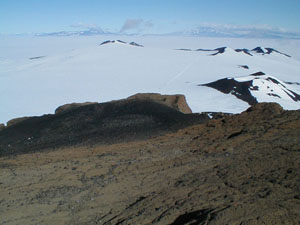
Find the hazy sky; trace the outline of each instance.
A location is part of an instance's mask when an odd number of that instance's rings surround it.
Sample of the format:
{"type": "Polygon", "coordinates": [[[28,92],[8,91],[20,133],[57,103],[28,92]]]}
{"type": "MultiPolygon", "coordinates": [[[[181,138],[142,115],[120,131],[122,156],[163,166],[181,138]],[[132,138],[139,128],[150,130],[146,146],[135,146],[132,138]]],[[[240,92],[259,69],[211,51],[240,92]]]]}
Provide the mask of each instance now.
{"type": "Polygon", "coordinates": [[[85,30],[90,28],[101,29],[105,31],[116,32],[120,31],[126,32],[165,33],[190,29],[203,25],[208,26],[240,26],[265,27],[290,30],[300,32],[300,0],[102,0],[0,0],[0,33],[49,32],[67,30],[85,30]]]}

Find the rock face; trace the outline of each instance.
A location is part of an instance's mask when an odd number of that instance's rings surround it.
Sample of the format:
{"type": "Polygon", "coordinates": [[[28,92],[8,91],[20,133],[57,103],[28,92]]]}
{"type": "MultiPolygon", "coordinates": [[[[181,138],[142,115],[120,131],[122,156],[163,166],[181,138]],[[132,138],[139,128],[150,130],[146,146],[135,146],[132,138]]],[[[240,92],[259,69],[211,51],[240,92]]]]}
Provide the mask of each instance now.
{"type": "Polygon", "coordinates": [[[97,102],[86,102],[84,103],[73,103],[67,104],[60,106],[55,110],[55,114],[56,114],[64,112],[75,109],[79,107],[93,104],[97,104],[97,102]]]}
{"type": "Polygon", "coordinates": [[[128,99],[132,99],[149,100],[159,103],[163,104],[174,109],[186,114],[191,113],[193,113],[192,112],[186,101],[186,99],[184,95],[163,95],[155,93],[140,93],[129,97],[128,99]]]}
{"type": "Polygon", "coordinates": [[[190,127],[187,123],[179,129],[171,129],[180,121],[186,120],[194,114],[185,114],[164,105],[151,101],[132,99],[102,104],[89,105],[47,117],[31,118],[0,132],[0,148],[2,152],[7,150],[11,152],[0,158],[0,224],[68,224],[72,225],[95,224],[112,225],[143,224],[162,225],[201,224],[214,225],[237,224],[249,225],[260,224],[299,224],[300,199],[299,192],[299,148],[300,116],[299,111],[284,111],[279,105],[272,103],[263,103],[252,106],[242,114],[221,116],[217,119],[194,121],[190,127]],[[103,134],[110,140],[120,134],[119,129],[133,137],[135,133],[156,132],[156,137],[142,139],[136,137],[131,143],[122,137],[122,141],[102,144],[103,134]],[[60,137],[73,143],[72,138],[84,140],[86,135],[96,137],[95,142],[80,142],[80,145],[64,146],[57,145],[53,148],[54,137],[60,137]],[[21,149],[37,146],[36,152],[21,154],[13,150],[18,143],[22,144],[21,149]],[[44,152],[46,138],[53,147],[44,152]],[[43,129],[43,135],[38,137],[39,129],[43,129]],[[105,131],[97,136],[97,130],[105,131]],[[162,128],[170,132],[162,133],[162,128]],[[78,131],[80,136],[73,136],[78,131]]]}

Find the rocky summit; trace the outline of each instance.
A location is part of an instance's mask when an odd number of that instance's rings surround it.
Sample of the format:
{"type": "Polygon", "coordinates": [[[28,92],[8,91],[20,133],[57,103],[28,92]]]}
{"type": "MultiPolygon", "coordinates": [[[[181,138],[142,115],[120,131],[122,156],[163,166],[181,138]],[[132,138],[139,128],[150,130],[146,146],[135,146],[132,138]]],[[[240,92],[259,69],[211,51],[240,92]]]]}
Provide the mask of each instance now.
{"type": "Polygon", "coordinates": [[[163,100],[174,107],[163,104],[161,95],[148,95],[105,103],[75,104],[64,107],[56,114],[22,119],[0,130],[0,224],[103,224],[107,225],[142,224],[167,224],[171,225],[192,224],[298,224],[300,207],[299,182],[299,147],[300,116],[299,111],[285,111],[276,103],[257,103],[242,113],[234,115],[215,113],[211,120],[211,113],[195,114],[183,114],[175,104],[176,99],[184,106],[182,97],[178,96],[163,100]]]}

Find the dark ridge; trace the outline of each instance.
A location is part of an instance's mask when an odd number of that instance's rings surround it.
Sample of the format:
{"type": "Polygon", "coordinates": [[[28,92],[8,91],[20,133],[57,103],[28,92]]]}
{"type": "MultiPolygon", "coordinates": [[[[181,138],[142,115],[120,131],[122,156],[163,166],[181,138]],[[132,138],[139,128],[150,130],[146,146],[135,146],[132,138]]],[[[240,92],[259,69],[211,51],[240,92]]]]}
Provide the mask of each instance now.
{"type": "Polygon", "coordinates": [[[108,40],[103,42],[99,45],[102,45],[110,43],[114,43],[114,41],[108,40]]]}
{"type": "Polygon", "coordinates": [[[77,108],[53,115],[46,115],[39,117],[31,117],[16,124],[10,126],[0,131],[0,156],[10,155],[30,152],[41,151],[45,149],[52,149],[64,146],[69,146],[81,144],[98,144],[96,143],[107,144],[144,139],[179,129],[193,124],[207,121],[210,118],[205,114],[184,114],[176,110],[161,104],[148,100],[143,100],[133,99],[131,100],[123,100],[111,102],[88,105],[77,108]]]}
{"type": "Polygon", "coordinates": [[[249,90],[257,90],[257,86],[253,86],[253,81],[251,81],[239,82],[234,79],[232,79],[224,78],[207,84],[199,85],[200,86],[205,86],[210,87],[222,92],[223,93],[228,94],[230,93],[240,99],[246,102],[250,105],[254,105],[254,104],[258,103],[255,97],[252,96],[249,90]]]}
{"type": "Polygon", "coordinates": [[[284,88],[285,86],[281,84],[278,80],[274,79],[275,78],[268,77],[266,80],[273,82],[275,84],[279,84],[283,86],[284,88]]]}
{"type": "Polygon", "coordinates": [[[249,69],[249,66],[245,65],[239,65],[240,68],[249,69]]]}
{"type": "Polygon", "coordinates": [[[292,95],[285,90],[284,91],[287,95],[295,101],[298,102],[296,101],[300,101],[300,95],[299,95],[296,93],[288,89],[288,91],[292,93],[292,95]]]}
{"type": "Polygon", "coordinates": [[[126,44],[126,42],[121,40],[116,40],[119,42],[126,44]]]}
{"type": "Polygon", "coordinates": [[[242,52],[251,56],[254,56],[248,51],[250,50],[243,48],[245,49],[235,49],[236,52],[242,52]]]}
{"type": "Polygon", "coordinates": [[[29,58],[30,60],[41,59],[39,58],[44,58],[46,56],[36,56],[38,57],[33,57],[29,58]]]}
{"type": "Polygon", "coordinates": [[[216,50],[208,49],[198,49],[196,50],[194,51],[214,51],[216,50]]]}
{"type": "Polygon", "coordinates": [[[251,76],[262,76],[266,74],[264,73],[260,71],[261,72],[257,72],[255,73],[249,75],[251,76]]]}
{"type": "MultiPolygon", "coordinates": [[[[179,49],[175,49],[177,50],[186,51],[193,51],[190,49],[183,48],[179,49]]],[[[197,50],[196,49],[196,51],[197,51],[197,50]]]]}
{"type": "Polygon", "coordinates": [[[272,54],[270,53],[275,52],[283,55],[287,57],[291,57],[291,56],[281,52],[272,48],[265,48],[267,51],[266,55],[267,54],[272,54]]]}
{"type": "Polygon", "coordinates": [[[300,85],[300,83],[298,82],[292,82],[284,81],[284,83],[292,85],[300,85]]]}
{"type": "Polygon", "coordinates": [[[133,46],[141,47],[145,47],[142,45],[138,44],[134,42],[130,42],[129,44],[133,46]]]}
{"type": "Polygon", "coordinates": [[[211,49],[197,49],[194,51],[198,51],[213,52],[217,52],[215,53],[210,55],[215,55],[224,53],[226,48],[227,47],[219,47],[221,48],[211,49]]]}

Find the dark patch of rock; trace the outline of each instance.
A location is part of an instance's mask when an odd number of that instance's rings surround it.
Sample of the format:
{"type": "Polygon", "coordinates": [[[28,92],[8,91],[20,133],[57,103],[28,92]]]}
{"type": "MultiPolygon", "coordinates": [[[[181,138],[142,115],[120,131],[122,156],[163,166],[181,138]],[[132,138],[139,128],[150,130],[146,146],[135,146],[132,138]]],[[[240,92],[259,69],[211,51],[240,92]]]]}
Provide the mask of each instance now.
{"type": "Polygon", "coordinates": [[[253,76],[261,76],[266,75],[266,74],[260,71],[261,72],[257,72],[249,75],[253,76]]]}
{"type": "Polygon", "coordinates": [[[129,44],[133,46],[140,47],[144,47],[144,46],[139,44],[135,42],[130,42],[129,44]]]}
{"type": "Polygon", "coordinates": [[[245,69],[249,69],[249,66],[245,65],[239,65],[239,67],[245,69]]]}

